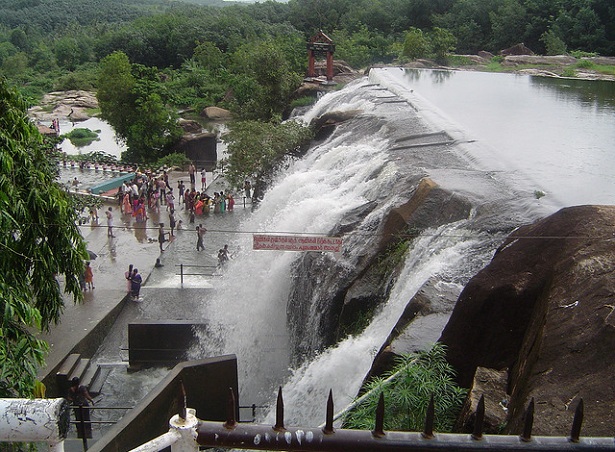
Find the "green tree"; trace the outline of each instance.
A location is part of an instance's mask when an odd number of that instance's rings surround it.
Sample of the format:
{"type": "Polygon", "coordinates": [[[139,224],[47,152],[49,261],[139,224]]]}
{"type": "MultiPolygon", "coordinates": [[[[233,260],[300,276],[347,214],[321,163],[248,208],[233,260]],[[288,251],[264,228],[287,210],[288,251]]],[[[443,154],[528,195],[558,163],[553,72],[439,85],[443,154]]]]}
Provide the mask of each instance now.
{"type": "Polygon", "coordinates": [[[447,55],[455,50],[456,43],[457,41],[454,35],[450,31],[435,26],[429,34],[429,38],[432,50],[435,55],[436,61],[441,63],[446,62],[447,55]]]}
{"type": "Polygon", "coordinates": [[[567,49],[565,42],[551,29],[550,29],[541,35],[541,40],[544,44],[546,51],[546,55],[562,55],[566,53],[567,49]]]}
{"type": "Polygon", "coordinates": [[[284,53],[274,40],[268,40],[251,43],[247,43],[233,54],[235,72],[242,73],[256,81],[259,89],[254,91],[248,105],[241,106],[241,116],[248,119],[259,119],[267,121],[280,115],[286,106],[289,98],[296,88],[300,85],[302,77],[291,70],[288,62],[285,58],[284,53]]]}
{"type": "Polygon", "coordinates": [[[225,168],[225,176],[233,186],[242,186],[244,179],[254,179],[261,183],[267,183],[273,174],[276,167],[284,158],[296,152],[312,138],[312,133],[310,129],[294,121],[289,121],[282,124],[276,124],[268,122],[252,121],[241,121],[232,124],[229,133],[224,136],[227,147],[228,157],[225,168]]]}
{"type": "Polygon", "coordinates": [[[135,101],[133,90],[136,85],[136,81],[131,72],[132,67],[128,58],[123,52],[115,52],[104,58],[100,63],[100,73],[98,84],[97,97],[101,111],[101,117],[109,122],[113,127],[117,135],[125,139],[128,135],[130,125],[132,122],[132,114],[135,101]]]}
{"type": "Polygon", "coordinates": [[[430,50],[429,45],[429,40],[424,34],[422,30],[412,26],[406,34],[403,46],[403,55],[413,60],[426,57],[430,50]]]}
{"type": "Polygon", "coordinates": [[[30,396],[33,390],[38,366],[43,364],[47,344],[35,337],[36,330],[48,329],[52,323],[57,323],[64,305],[62,294],[56,276],[64,274],[65,290],[76,302],[82,298],[78,278],[83,269],[83,259],[86,255],[85,244],[75,223],[77,216],[71,200],[55,181],[55,169],[45,153],[41,136],[27,117],[27,108],[23,99],[2,79],[0,83],[0,221],[0,307],[2,314],[0,318],[0,397],[30,396]]]}
{"type": "Polygon", "coordinates": [[[126,55],[121,52],[115,52],[101,61],[101,69],[97,94],[102,118],[106,120],[114,127],[116,134],[126,141],[127,149],[121,158],[125,161],[144,163],[152,162],[172,152],[172,145],[178,140],[182,133],[177,121],[177,113],[166,104],[166,93],[157,79],[158,70],[140,65],[131,65],[126,55]]]}

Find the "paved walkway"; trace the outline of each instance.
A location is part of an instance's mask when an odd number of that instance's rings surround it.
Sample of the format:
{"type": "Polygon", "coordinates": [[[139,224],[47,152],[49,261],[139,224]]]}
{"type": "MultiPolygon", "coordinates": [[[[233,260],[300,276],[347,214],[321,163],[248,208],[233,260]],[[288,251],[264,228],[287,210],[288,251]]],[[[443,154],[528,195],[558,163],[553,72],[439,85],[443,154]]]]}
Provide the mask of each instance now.
{"type": "MultiPolygon", "coordinates": [[[[124,275],[130,263],[138,268],[145,283],[153,269],[160,252],[157,237],[158,224],[163,221],[168,232],[168,213],[163,205],[159,213],[148,212],[149,218],[143,228],[133,228],[133,218],[121,215],[117,204],[106,204],[104,208],[113,207],[114,219],[114,238],[109,238],[103,208],[99,212],[99,225],[85,225],[80,227],[88,249],[98,256],[90,262],[93,268],[95,289],[84,292],[84,301],[79,304],[73,303],[72,298],[65,297],[65,308],[59,324],[52,327],[49,331],[38,336],[50,344],[50,350],[46,360],[46,366],[40,369],[38,377],[42,380],[49,374],[71,353],[78,351],[79,346],[109,314],[121,305],[127,292],[127,286],[124,275]]],[[[169,172],[169,185],[177,192],[177,182],[182,179],[185,185],[189,187],[189,177],[187,172],[174,172],[169,172]]],[[[172,253],[172,246],[166,253],[172,253]]],[[[200,188],[199,180],[196,188],[200,188]]]]}

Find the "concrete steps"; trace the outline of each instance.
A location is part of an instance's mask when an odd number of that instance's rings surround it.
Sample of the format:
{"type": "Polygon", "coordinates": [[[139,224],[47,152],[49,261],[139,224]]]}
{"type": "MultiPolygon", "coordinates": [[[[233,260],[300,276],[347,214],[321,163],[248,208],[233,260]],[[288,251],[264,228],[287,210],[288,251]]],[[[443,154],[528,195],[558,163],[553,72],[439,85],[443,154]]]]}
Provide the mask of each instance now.
{"type": "Polygon", "coordinates": [[[102,368],[98,365],[92,366],[90,359],[84,358],[79,354],[71,354],[62,362],[56,375],[56,383],[60,392],[59,396],[66,396],[72,379],[77,376],[80,380],[82,385],[86,386],[93,397],[99,394],[111,370],[110,368],[102,368]]]}

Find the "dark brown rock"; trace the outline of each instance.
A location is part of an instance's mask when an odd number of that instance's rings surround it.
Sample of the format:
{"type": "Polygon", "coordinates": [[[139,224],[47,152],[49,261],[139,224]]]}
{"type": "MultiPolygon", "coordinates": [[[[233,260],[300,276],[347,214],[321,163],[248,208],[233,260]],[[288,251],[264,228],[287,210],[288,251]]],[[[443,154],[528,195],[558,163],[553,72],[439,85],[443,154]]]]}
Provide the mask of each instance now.
{"type": "Polygon", "coordinates": [[[498,250],[491,263],[474,277],[463,290],[449,322],[443,332],[440,340],[447,345],[449,362],[457,369],[459,384],[470,388],[476,368],[480,366],[498,369],[511,368],[508,391],[510,395],[508,432],[520,433],[524,410],[532,396],[536,402],[534,434],[555,435],[567,434],[570,430],[573,409],[581,398],[586,401],[584,435],[612,436],[615,423],[615,362],[613,353],[615,349],[615,258],[615,206],[578,206],[564,209],[534,224],[520,228],[512,234],[498,250]]]}
{"type": "Polygon", "coordinates": [[[448,191],[441,188],[431,179],[423,178],[420,182],[415,192],[410,200],[404,204],[392,210],[385,219],[380,247],[385,248],[396,241],[401,234],[411,235],[422,229],[429,227],[436,227],[468,217],[472,207],[469,201],[448,191]]]}
{"type": "Polygon", "coordinates": [[[214,133],[200,133],[198,134],[188,134],[184,135],[174,148],[174,151],[184,153],[186,157],[195,163],[197,169],[204,168],[208,171],[215,169],[217,161],[217,135],[214,133]]]}
{"type": "Polygon", "coordinates": [[[459,293],[458,286],[440,281],[436,278],[430,278],[408,303],[399,319],[375,358],[371,368],[364,381],[369,381],[372,377],[383,376],[386,372],[391,371],[395,363],[395,359],[401,355],[428,349],[438,338],[449,317],[459,293]]]}
{"type": "Polygon", "coordinates": [[[473,432],[475,421],[475,416],[480,398],[484,398],[485,411],[484,424],[484,433],[491,434],[500,434],[502,426],[505,424],[508,412],[508,396],[506,392],[508,373],[507,369],[501,371],[479,367],[476,371],[471,390],[467,398],[459,418],[455,430],[469,433],[473,432]]]}
{"type": "Polygon", "coordinates": [[[486,60],[491,60],[494,56],[491,52],[485,51],[484,50],[478,52],[478,56],[486,60]]]}
{"type": "Polygon", "coordinates": [[[198,133],[202,132],[203,128],[203,127],[198,121],[192,120],[183,119],[179,119],[178,123],[180,127],[184,130],[184,132],[191,134],[198,133]]]}

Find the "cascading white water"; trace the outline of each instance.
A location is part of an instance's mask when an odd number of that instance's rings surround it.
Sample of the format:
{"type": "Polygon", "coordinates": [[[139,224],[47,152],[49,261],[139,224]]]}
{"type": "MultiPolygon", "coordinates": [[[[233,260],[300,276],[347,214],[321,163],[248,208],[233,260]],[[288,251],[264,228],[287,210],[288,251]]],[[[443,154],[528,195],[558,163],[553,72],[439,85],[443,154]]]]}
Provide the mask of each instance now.
{"type": "MultiPolygon", "coordinates": [[[[468,248],[481,249],[473,259],[484,263],[489,257],[490,248],[482,249],[472,236],[464,232],[464,224],[460,223],[425,232],[416,242],[408,256],[405,267],[388,301],[377,314],[368,328],[358,336],[349,338],[295,370],[289,369],[290,361],[287,303],[293,282],[291,268],[297,257],[296,253],[251,250],[251,232],[328,234],[351,210],[378,199],[378,207],[362,220],[362,225],[344,237],[344,252],[335,257],[339,267],[353,267],[367,236],[380,223],[387,212],[410,194],[410,187],[398,194],[394,185],[409,172],[423,173],[420,168],[401,167],[387,151],[392,147],[391,140],[401,133],[406,134],[419,123],[410,113],[411,107],[406,104],[395,107],[379,105],[378,99],[392,93],[374,89],[367,79],[352,83],[342,90],[325,95],[302,119],[307,122],[329,111],[360,112],[357,126],[341,127],[325,142],[315,147],[279,175],[252,216],[242,224],[238,238],[230,247],[238,250],[226,273],[204,304],[202,315],[212,324],[223,325],[223,346],[217,353],[235,353],[238,357],[241,403],[272,403],[276,387],[283,384],[289,424],[316,425],[322,422],[327,392],[333,387],[337,405],[347,403],[355,396],[377,350],[388,335],[407,303],[430,277],[438,275],[444,280],[454,281],[467,280],[469,269],[477,265],[460,264],[468,255],[468,248]],[[404,125],[400,133],[392,124],[401,118],[404,125]]],[[[204,337],[198,353],[212,353],[204,337]]],[[[321,314],[312,308],[310,315],[316,318],[321,314]]],[[[307,275],[316,279],[320,275],[307,275]]]]}
{"type": "MultiPolygon", "coordinates": [[[[445,277],[447,273],[458,272],[462,262],[466,258],[468,249],[478,244],[479,239],[463,229],[463,222],[432,230],[427,230],[415,241],[412,252],[408,254],[404,267],[391,293],[388,301],[374,317],[369,326],[358,336],[345,339],[293,372],[292,376],[284,386],[285,418],[288,425],[316,426],[323,422],[329,389],[332,389],[336,407],[342,408],[351,402],[356,395],[363,379],[369,370],[375,355],[394,326],[409,301],[429,278],[436,276],[445,277]]],[[[264,422],[275,422],[275,415],[272,411],[264,422]]]]}

